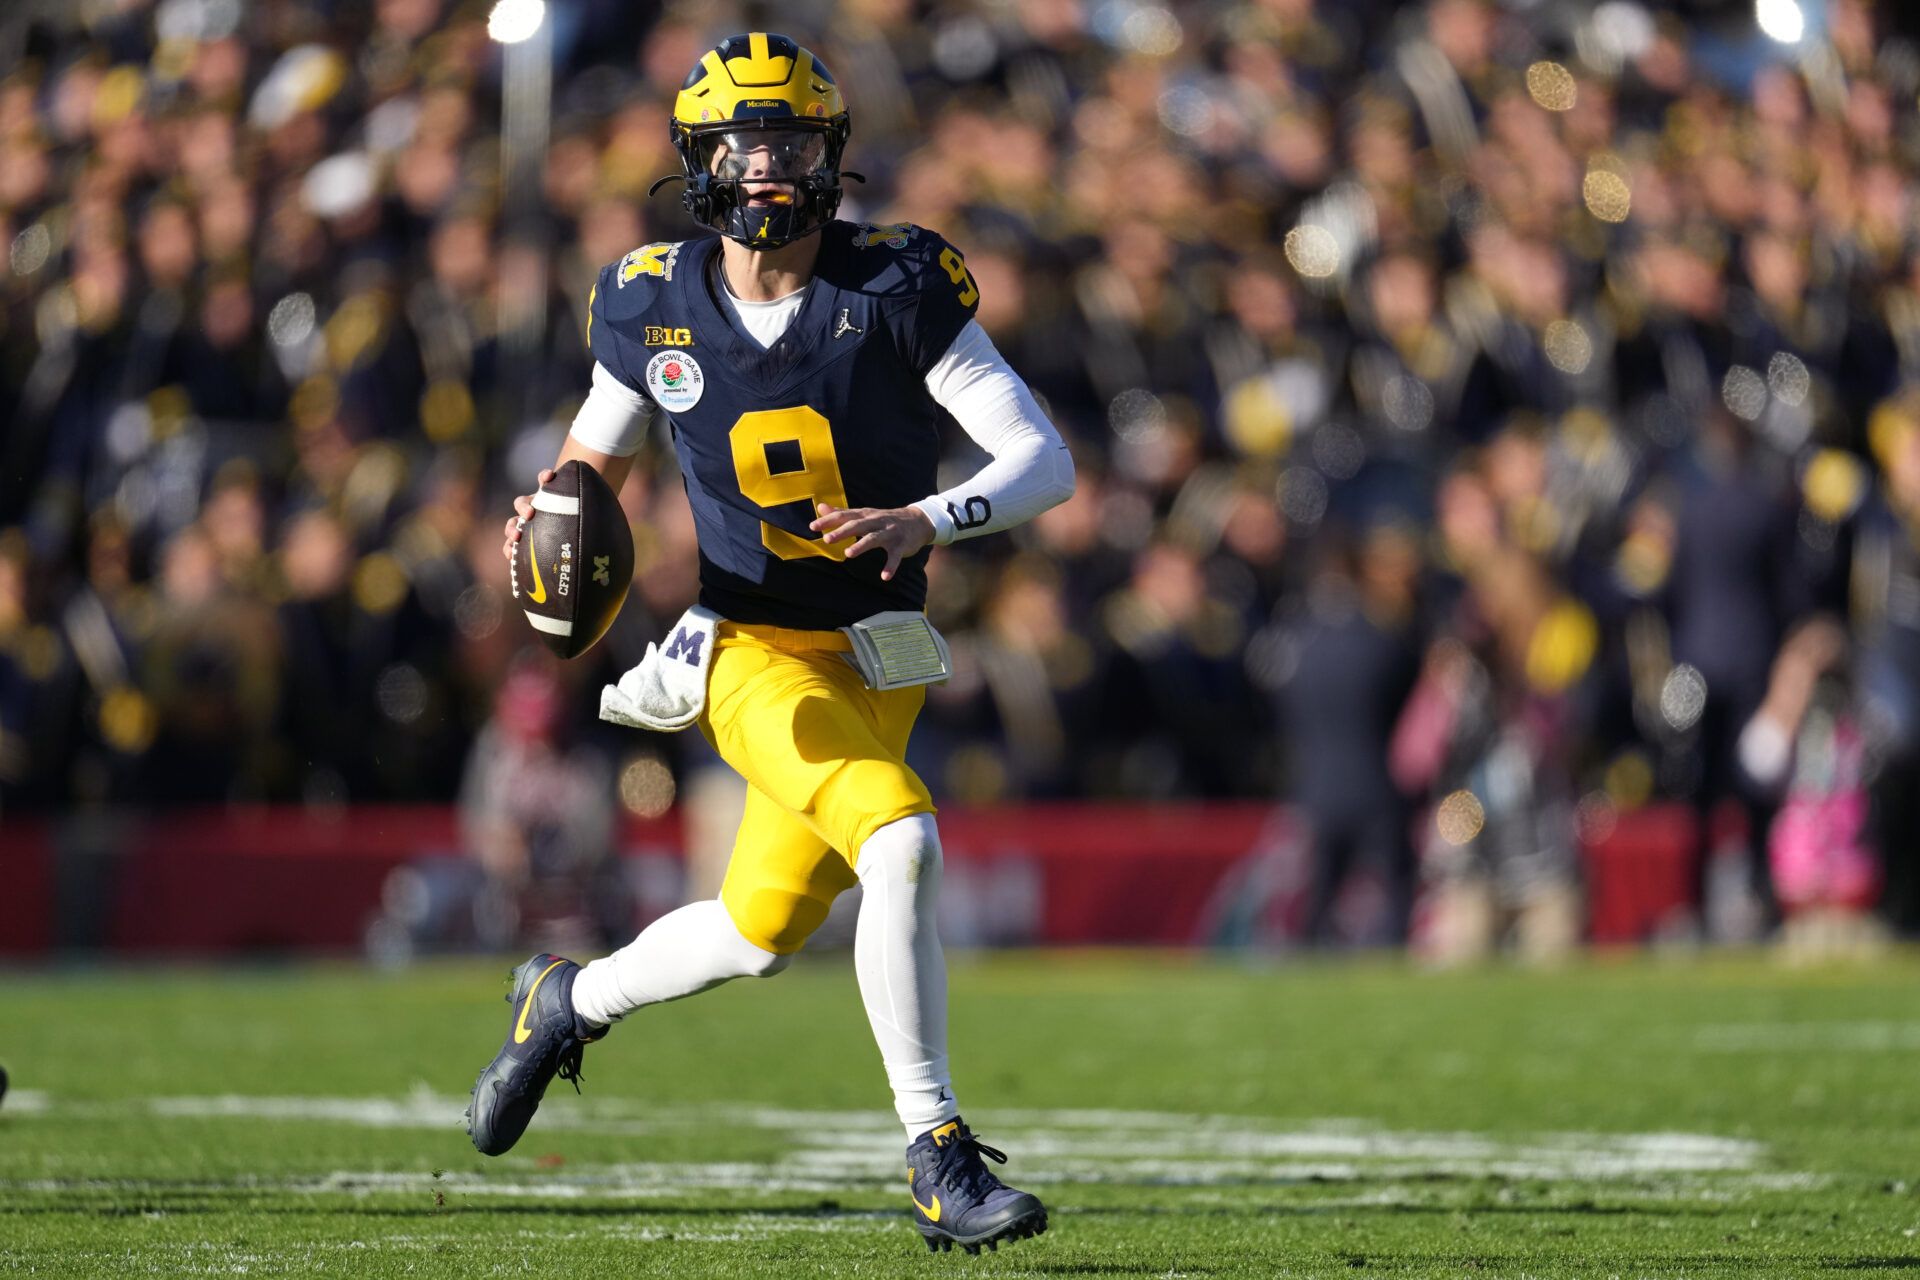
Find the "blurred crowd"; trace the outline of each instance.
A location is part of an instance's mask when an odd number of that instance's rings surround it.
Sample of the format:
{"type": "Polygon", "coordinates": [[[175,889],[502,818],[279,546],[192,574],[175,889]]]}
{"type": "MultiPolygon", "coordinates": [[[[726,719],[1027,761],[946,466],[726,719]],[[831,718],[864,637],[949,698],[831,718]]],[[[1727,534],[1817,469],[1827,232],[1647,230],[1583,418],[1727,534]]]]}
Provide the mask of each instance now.
{"type": "MultiPolygon", "coordinates": [[[[536,736],[594,753],[629,810],[659,813],[705,749],[691,737],[642,740],[592,723],[593,693],[694,597],[693,529],[666,442],[649,446],[626,493],[640,565],[626,614],[590,660],[544,670],[508,600],[497,532],[509,501],[552,456],[588,384],[585,296],[599,266],[646,242],[694,234],[669,187],[668,103],[698,54],[729,30],[785,29],[835,69],[853,114],[847,218],[928,224],[963,248],[982,292],[979,319],[1075,445],[1080,492],[1022,532],[936,553],[930,611],[953,642],[958,676],[931,694],[915,758],[942,800],[1286,796],[1308,820],[1319,857],[1309,928],[1332,935],[1341,881],[1364,862],[1384,878],[1389,932],[1404,933],[1420,877],[1436,884],[1434,931],[1552,950],[1579,927],[1579,848],[1647,804],[1682,801],[1739,854],[1755,911],[1884,909],[1912,924],[1920,814],[1920,54],[1884,2],[1781,3],[1803,30],[1759,30],[1750,5],[1360,0],[690,3],[550,0],[551,117],[531,172],[502,161],[503,52],[473,0],[85,0],[0,14],[0,23],[0,785],[6,809],[264,799],[315,804],[454,798],[528,716],[494,704],[510,673],[534,670],[566,695],[536,736]]],[[[951,468],[978,465],[955,431],[951,468]]]]}

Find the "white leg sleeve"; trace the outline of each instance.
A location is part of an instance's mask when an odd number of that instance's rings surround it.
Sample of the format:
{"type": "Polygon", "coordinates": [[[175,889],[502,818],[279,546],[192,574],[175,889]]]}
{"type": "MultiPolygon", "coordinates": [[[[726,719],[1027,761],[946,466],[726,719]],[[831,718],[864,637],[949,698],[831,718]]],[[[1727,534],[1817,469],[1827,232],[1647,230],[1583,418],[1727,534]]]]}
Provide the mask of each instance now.
{"type": "Polygon", "coordinates": [[[938,834],[932,815],[918,815],[893,822],[873,833],[859,852],[857,871],[863,890],[855,940],[855,964],[861,993],[909,1142],[929,1129],[956,1118],[960,1112],[952,1091],[947,1050],[946,971],[935,920],[942,865],[938,834]]]}
{"type": "Polygon", "coordinates": [[[692,996],[737,977],[768,976],[786,969],[792,958],[765,951],[742,937],[721,901],[714,899],[691,903],[654,921],[629,945],[586,966],[575,978],[572,995],[576,1014],[595,1024],[611,1023],[637,1008],[692,996]]]}

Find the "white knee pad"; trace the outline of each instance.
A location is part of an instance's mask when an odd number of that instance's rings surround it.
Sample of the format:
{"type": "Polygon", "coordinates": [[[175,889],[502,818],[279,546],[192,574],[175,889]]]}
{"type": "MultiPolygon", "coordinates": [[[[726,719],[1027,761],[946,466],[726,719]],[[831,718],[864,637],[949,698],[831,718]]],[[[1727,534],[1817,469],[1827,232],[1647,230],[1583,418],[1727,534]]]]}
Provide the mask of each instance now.
{"type": "Polygon", "coordinates": [[[869,886],[877,879],[884,879],[889,886],[922,894],[929,889],[937,893],[938,878],[942,869],[943,855],[934,818],[929,814],[917,814],[888,824],[873,833],[860,850],[856,873],[863,886],[869,886]]]}

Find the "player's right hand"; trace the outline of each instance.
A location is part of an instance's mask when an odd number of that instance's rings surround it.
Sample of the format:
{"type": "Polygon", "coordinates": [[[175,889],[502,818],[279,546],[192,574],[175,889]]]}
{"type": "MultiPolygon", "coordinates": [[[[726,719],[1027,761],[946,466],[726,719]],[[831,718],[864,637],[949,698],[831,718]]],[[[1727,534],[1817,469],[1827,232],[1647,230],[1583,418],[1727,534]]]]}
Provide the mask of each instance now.
{"type": "MultiPolygon", "coordinates": [[[[509,562],[513,560],[515,549],[525,523],[532,515],[532,495],[522,495],[514,499],[515,516],[506,521],[504,533],[503,555],[509,562]]],[[[540,471],[536,483],[541,487],[554,479],[556,472],[551,468],[540,471]]]]}

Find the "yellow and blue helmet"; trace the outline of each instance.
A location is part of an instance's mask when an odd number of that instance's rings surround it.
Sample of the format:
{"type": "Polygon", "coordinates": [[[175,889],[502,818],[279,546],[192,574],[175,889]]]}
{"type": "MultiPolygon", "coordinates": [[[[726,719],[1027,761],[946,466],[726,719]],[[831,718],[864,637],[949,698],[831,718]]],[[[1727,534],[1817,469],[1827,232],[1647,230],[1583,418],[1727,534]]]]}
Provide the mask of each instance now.
{"type": "Polygon", "coordinates": [[[833,218],[842,196],[840,161],[849,133],[849,118],[838,86],[822,61],[786,35],[760,32],[729,36],[700,58],[677,96],[669,129],[683,166],[685,207],[696,220],[753,249],[774,249],[811,234],[833,218]]]}

